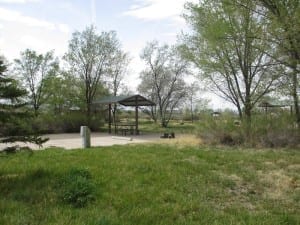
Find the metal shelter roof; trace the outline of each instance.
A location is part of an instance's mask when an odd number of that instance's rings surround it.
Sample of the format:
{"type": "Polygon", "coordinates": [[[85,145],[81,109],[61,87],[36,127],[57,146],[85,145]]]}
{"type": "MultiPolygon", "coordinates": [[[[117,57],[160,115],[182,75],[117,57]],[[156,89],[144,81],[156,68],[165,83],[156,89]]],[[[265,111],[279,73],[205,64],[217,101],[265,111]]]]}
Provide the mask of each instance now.
{"type": "Polygon", "coordinates": [[[267,101],[265,101],[261,102],[258,106],[259,107],[283,107],[292,106],[292,104],[288,102],[286,102],[278,104],[271,103],[267,101]]]}
{"type": "Polygon", "coordinates": [[[93,104],[109,104],[118,103],[125,106],[152,106],[156,105],[155,103],[150,100],[149,100],[142,96],[137,94],[138,95],[124,96],[108,96],[98,100],[94,101],[93,104]]]}

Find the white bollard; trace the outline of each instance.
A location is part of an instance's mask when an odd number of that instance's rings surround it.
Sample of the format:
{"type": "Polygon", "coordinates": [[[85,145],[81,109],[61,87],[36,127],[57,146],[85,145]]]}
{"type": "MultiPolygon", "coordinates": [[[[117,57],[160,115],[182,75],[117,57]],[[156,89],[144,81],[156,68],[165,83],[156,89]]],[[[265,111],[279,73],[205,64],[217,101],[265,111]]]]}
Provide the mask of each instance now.
{"type": "Polygon", "coordinates": [[[91,143],[90,130],[87,126],[81,126],[80,129],[80,134],[82,138],[82,148],[87,148],[91,147],[91,143]]]}

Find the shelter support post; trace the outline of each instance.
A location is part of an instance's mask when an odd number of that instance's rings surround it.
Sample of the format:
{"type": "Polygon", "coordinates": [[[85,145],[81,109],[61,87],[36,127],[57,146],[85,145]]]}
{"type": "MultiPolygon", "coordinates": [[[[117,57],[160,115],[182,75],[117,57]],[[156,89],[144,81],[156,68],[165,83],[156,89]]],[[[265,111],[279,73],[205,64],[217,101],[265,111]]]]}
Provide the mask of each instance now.
{"type": "Polygon", "coordinates": [[[109,104],[109,110],[108,108],[109,114],[109,122],[108,120],[109,124],[109,134],[111,134],[111,118],[112,120],[111,111],[111,104],[109,104]]]}
{"type": "Polygon", "coordinates": [[[135,134],[138,135],[139,134],[138,125],[138,102],[136,97],[135,102],[135,107],[136,105],[135,110],[135,134]]]}

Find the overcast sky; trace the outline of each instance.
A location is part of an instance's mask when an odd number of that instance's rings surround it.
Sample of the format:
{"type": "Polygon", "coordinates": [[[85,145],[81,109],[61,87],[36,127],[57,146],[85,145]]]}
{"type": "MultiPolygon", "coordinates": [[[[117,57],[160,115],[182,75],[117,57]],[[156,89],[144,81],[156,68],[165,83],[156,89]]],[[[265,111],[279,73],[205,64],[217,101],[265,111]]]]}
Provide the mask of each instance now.
{"type": "MultiPolygon", "coordinates": [[[[139,81],[138,77],[139,73],[143,68],[143,64],[139,58],[140,52],[146,43],[155,39],[162,43],[174,44],[178,35],[182,31],[188,29],[182,16],[185,0],[0,0],[0,54],[2,54],[10,61],[19,57],[20,52],[28,48],[35,50],[39,53],[43,53],[50,50],[55,50],[55,54],[60,57],[66,52],[71,35],[75,30],[82,31],[87,26],[91,24],[96,25],[98,31],[106,31],[115,30],[124,50],[130,53],[132,59],[130,67],[130,74],[127,78],[127,82],[131,84],[132,91],[138,85],[139,81]]],[[[212,104],[216,108],[223,108],[224,104],[219,99],[214,98],[212,104]]],[[[188,1],[198,2],[198,0],[190,0],[188,1]]]]}

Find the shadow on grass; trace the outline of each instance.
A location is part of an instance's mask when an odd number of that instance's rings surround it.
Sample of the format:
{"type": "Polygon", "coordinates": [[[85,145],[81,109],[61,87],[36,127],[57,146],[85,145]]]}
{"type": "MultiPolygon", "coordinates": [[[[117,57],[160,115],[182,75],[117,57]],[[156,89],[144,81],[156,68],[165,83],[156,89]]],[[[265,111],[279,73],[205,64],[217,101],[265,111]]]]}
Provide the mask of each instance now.
{"type": "Polygon", "coordinates": [[[30,204],[40,204],[41,201],[45,202],[49,201],[53,201],[57,199],[53,190],[57,188],[58,180],[59,180],[59,176],[43,168],[39,168],[26,173],[14,174],[2,174],[0,177],[0,191],[5,199],[17,201],[30,204]]]}

